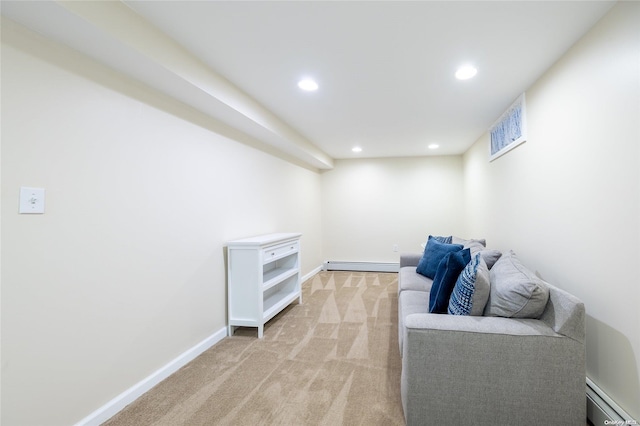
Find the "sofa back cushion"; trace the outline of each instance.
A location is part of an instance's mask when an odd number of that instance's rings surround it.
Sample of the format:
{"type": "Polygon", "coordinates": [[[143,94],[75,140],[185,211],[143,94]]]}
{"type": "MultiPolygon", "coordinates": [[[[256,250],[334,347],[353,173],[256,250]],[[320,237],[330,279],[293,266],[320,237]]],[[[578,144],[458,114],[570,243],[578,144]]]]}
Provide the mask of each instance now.
{"type": "Polygon", "coordinates": [[[434,279],[439,264],[446,255],[450,253],[462,250],[464,246],[456,244],[447,244],[440,241],[432,236],[429,236],[423,255],[418,264],[416,272],[429,278],[434,279]]]}
{"type": "Polygon", "coordinates": [[[545,309],[549,296],[549,289],[546,284],[531,271],[524,267],[513,251],[501,256],[490,271],[490,281],[491,287],[489,299],[483,315],[490,316],[521,318],[539,318],[545,309]]]}

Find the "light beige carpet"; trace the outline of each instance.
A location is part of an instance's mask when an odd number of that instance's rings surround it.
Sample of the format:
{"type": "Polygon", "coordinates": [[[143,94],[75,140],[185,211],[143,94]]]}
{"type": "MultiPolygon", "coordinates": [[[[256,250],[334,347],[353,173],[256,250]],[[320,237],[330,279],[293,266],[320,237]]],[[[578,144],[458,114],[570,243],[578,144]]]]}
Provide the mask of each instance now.
{"type": "Polygon", "coordinates": [[[263,339],[257,339],[257,329],[238,329],[233,337],[226,338],[148,392],[104,424],[109,426],[132,425],[365,425],[403,425],[404,421],[400,399],[400,361],[397,338],[397,274],[375,273],[321,272],[303,284],[303,303],[291,305],[266,325],[263,339]]]}

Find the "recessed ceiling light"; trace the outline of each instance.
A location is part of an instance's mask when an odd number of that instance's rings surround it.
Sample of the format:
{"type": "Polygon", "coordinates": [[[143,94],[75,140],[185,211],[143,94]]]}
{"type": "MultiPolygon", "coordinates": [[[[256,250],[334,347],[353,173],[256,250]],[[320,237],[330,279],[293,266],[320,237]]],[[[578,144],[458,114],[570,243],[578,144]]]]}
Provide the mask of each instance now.
{"type": "Polygon", "coordinates": [[[303,79],[298,82],[298,87],[303,90],[308,91],[313,91],[317,90],[319,86],[318,85],[314,80],[307,78],[303,79]]]}
{"type": "Polygon", "coordinates": [[[440,147],[438,146],[440,145],[433,143],[429,145],[428,144],[428,148],[432,150],[434,150],[440,147]]]}
{"type": "Polygon", "coordinates": [[[474,66],[466,65],[461,67],[456,71],[455,76],[457,79],[464,80],[469,79],[473,77],[477,74],[477,70],[474,66]]]}
{"type": "Polygon", "coordinates": [[[352,151],[356,153],[362,152],[362,148],[358,146],[352,148],[352,151]]]}

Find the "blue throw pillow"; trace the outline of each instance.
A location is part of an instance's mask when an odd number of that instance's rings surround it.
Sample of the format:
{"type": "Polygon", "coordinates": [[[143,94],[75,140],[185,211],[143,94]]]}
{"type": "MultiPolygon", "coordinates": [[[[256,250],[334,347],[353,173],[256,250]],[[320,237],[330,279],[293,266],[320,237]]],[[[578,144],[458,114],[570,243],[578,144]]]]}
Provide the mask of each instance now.
{"type": "Polygon", "coordinates": [[[452,315],[470,315],[472,310],[476,279],[481,256],[479,252],[465,267],[458,277],[449,300],[448,313],[452,315]]]}
{"type": "Polygon", "coordinates": [[[453,243],[452,242],[452,236],[431,236],[430,234],[429,238],[433,238],[442,243],[449,244],[453,243]]]}
{"type": "Polygon", "coordinates": [[[442,259],[449,253],[459,251],[463,249],[463,245],[442,243],[436,238],[429,236],[423,255],[418,264],[416,272],[429,278],[434,279],[438,266],[442,259]]]}
{"type": "Polygon", "coordinates": [[[442,260],[438,266],[430,292],[429,303],[429,312],[446,314],[447,312],[450,297],[459,275],[471,260],[470,248],[448,253],[442,260]]]}

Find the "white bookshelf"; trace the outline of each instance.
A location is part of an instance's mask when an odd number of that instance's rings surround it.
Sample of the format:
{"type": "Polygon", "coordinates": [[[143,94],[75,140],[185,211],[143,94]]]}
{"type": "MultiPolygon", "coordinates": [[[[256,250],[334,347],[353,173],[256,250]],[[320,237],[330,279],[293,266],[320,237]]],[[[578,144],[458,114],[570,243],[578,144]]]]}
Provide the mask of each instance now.
{"type": "Polygon", "coordinates": [[[228,242],[228,334],[232,336],[236,327],[258,327],[258,338],[263,338],[264,324],[297,299],[302,304],[301,288],[300,233],[279,233],[265,235],[228,242]]]}

